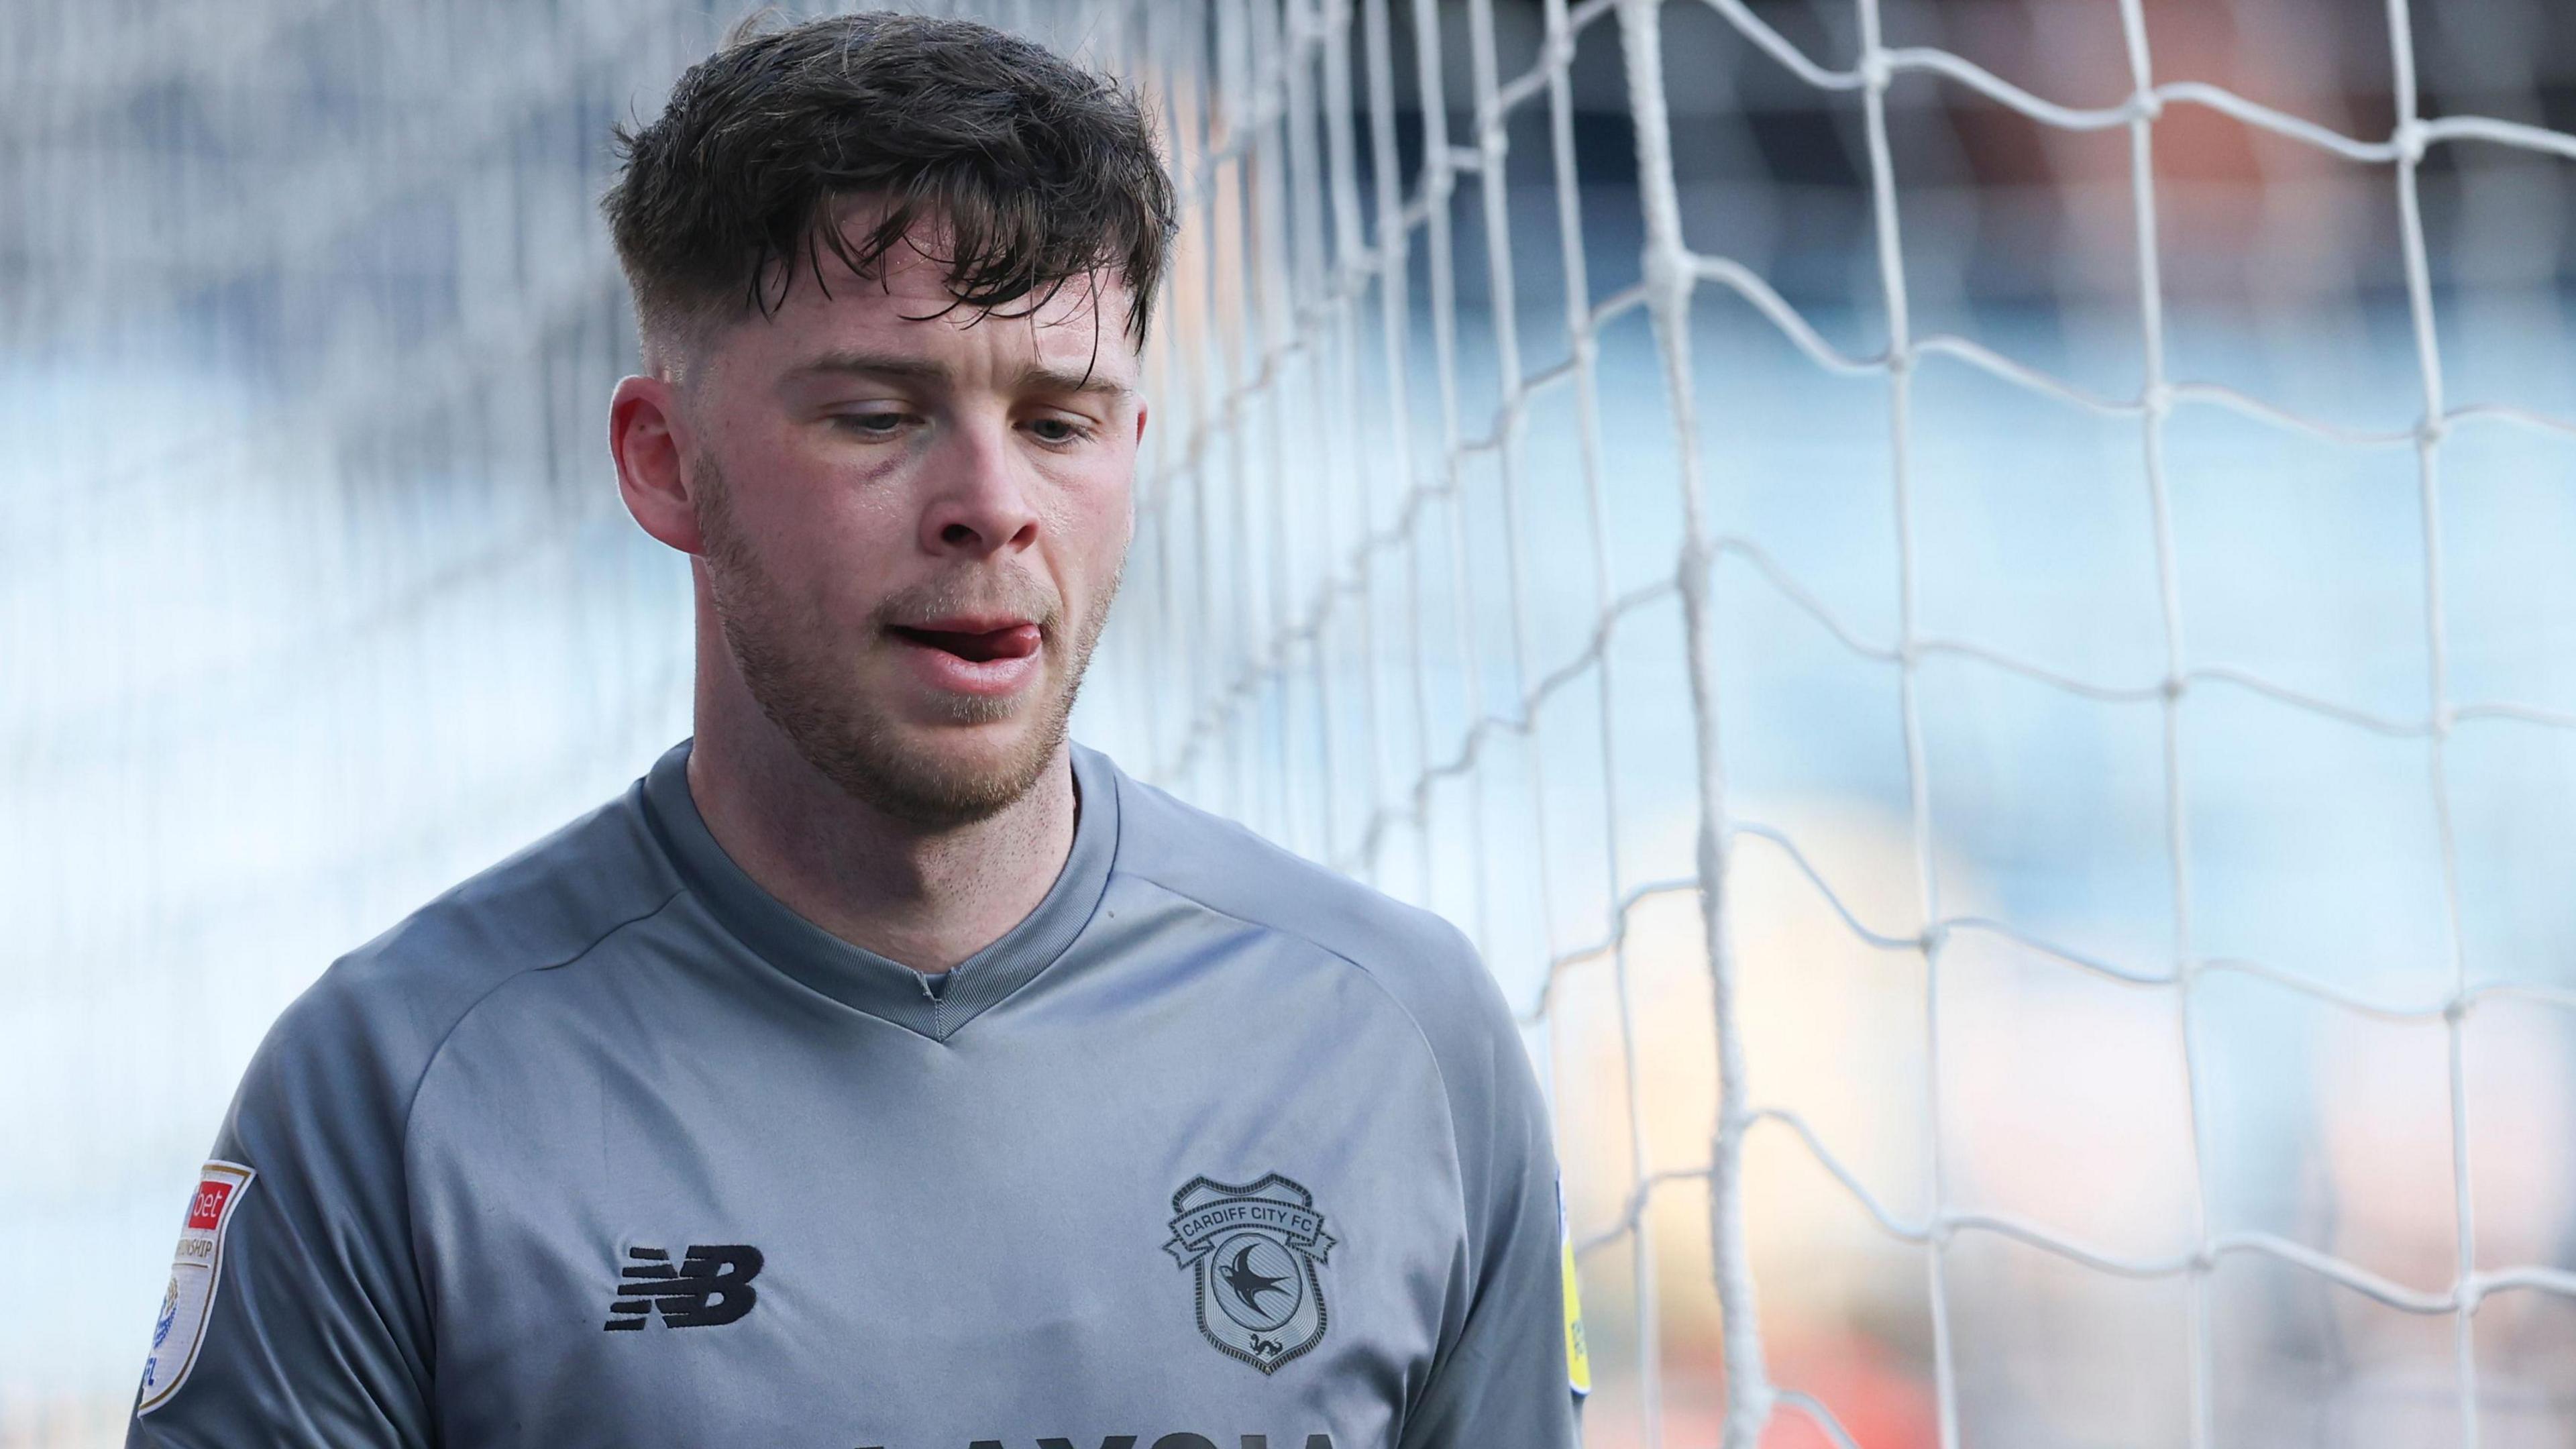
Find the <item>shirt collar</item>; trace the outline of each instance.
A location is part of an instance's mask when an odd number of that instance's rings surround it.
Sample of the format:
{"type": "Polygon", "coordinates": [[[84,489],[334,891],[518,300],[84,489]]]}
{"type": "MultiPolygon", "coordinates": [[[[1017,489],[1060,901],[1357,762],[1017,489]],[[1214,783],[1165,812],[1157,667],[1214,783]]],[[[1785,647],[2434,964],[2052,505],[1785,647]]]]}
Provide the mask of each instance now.
{"type": "Polygon", "coordinates": [[[846,941],[804,918],[759,885],[727,854],[707,829],[687,784],[686,763],[692,741],[684,739],[658,759],[643,782],[647,822],[691,890],[726,929],[765,961],[835,1001],[942,1042],[967,1022],[1020,989],[1063,954],[1092,917],[1106,889],[1116,851],[1119,812],[1113,769],[1107,757],[1076,742],[1069,743],[1076,796],[1076,832],[1067,858],[1041,903],[1003,935],[938,978],[846,941]]]}

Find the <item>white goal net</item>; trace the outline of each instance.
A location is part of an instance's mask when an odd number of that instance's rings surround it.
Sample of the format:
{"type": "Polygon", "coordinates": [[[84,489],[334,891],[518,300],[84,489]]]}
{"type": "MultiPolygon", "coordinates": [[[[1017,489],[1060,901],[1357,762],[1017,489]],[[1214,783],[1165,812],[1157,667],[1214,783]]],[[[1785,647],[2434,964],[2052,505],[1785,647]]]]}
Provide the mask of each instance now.
{"type": "MultiPolygon", "coordinates": [[[[1628,1445],[2562,1444],[2576,1424],[2576,483],[2576,16],[2541,0],[1109,0],[972,7],[1133,76],[1165,121],[1186,214],[1152,349],[1134,550],[1076,731],[1144,776],[1461,923],[1520,1008],[1555,1110],[1594,1360],[1589,1442],[1628,1445]]],[[[0,1221],[24,1311],[0,1322],[0,1444],[115,1443],[185,1180],[267,1021],[327,962],[441,888],[619,788],[687,727],[685,575],[619,511],[599,438],[632,329],[596,213],[610,122],[652,108],[732,18],[666,0],[137,3],[0,13],[0,497],[1,800],[0,1221]]]]}

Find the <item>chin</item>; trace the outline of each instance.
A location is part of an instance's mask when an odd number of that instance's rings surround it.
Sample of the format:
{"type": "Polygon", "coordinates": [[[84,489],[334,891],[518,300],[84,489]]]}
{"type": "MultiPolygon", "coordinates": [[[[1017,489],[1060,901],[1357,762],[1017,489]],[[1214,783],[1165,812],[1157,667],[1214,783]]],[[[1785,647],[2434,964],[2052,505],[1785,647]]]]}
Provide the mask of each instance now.
{"type": "Polygon", "coordinates": [[[1047,756],[1031,752],[995,759],[976,752],[933,750],[917,755],[905,768],[874,775],[862,781],[840,780],[850,793],[892,816],[924,827],[960,826],[992,817],[1023,798],[1042,775],[1047,756]]]}
{"type": "Polygon", "coordinates": [[[904,730],[896,748],[914,774],[958,789],[1001,788],[1041,763],[1049,751],[1030,721],[1016,718],[1008,721],[970,726],[934,726],[904,730]]]}
{"type": "Polygon", "coordinates": [[[1021,708],[1008,718],[972,724],[883,722],[877,727],[832,732],[838,739],[796,741],[810,762],[851,796],[903,821],[929,827],[961,825],[988,818],[1016,802],[1039,782],[1063,738],[1062,714],[1021,708]],[[1057,721],[1053,728],[1043,727],[1050,716],[1057,721]]]}
{"type": "Polygon", "coordinates": [[[905,670],[876,668],[877,661],[767,648],[774,634],[740,627],[742,620],[728,615],[725,629],[748,693],[808,764],[853,799],[917,828],[936,830],[970,824],[1002,812],[1038,784],[1064,737],[1076,684],[1053,670],[1006,696],[925,687],[905,670]]]}

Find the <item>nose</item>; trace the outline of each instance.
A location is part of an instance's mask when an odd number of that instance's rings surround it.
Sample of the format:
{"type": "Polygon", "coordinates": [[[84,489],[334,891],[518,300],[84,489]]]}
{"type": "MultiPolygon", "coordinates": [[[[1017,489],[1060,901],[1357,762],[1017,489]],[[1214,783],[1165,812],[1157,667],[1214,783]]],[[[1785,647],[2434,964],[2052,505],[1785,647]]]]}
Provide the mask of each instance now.
{"type": "Polygon", "coordinates": [[[1013,456],[1006,422],[980,423],[955,428],[946,441],[946,456],[935,460],[929,474],[933,483],[920,520],[922,546],[935,556],[953,554],[979,558],[1024,549],[1035,541],[1039,520],[1028,494],[1021,461],[1013,456]]]}

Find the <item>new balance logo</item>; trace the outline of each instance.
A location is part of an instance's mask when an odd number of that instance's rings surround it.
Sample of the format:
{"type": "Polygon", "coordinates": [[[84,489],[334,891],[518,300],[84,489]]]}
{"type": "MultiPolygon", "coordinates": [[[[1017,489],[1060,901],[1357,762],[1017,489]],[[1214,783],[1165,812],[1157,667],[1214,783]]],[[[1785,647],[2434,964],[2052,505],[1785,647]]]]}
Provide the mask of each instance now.
{"type": "Polygon", "coordinates": [[[763,1254],[750,1245],[690,1245],[676,1270],[664,1248],[632,1247],[605,1331],[642,1330],[656,1310],[669,1328],[727,1325],[743,1318],[755,1305],[758,1296],[750,1284],[763,1268],[763,1254]]]}

